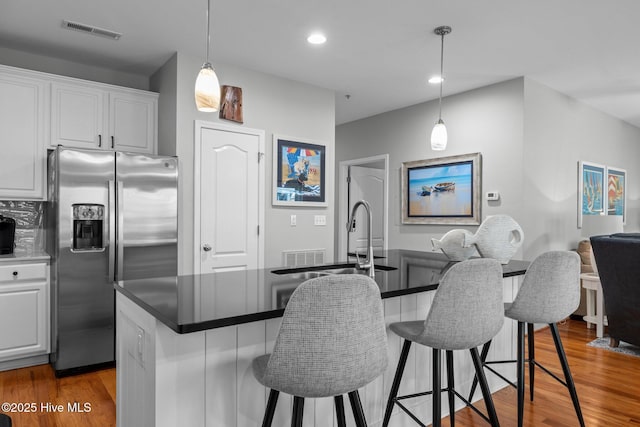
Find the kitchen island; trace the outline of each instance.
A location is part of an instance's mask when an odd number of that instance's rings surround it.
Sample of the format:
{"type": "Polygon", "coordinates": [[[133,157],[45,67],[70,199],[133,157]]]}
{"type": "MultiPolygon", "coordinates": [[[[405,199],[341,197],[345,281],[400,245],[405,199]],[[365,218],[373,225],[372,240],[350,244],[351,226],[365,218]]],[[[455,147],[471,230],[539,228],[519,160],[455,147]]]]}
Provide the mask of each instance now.
{"type": "MultiPolygon", "coordinates": [[[[269,352],[273,346],[286,302],[295,288],[315,272],[303,270],[264,269],[124,281],[116,283],[117,351],[117,424],[122,427],[135,426],[260,426],[266,403],[267,390],[254,379],[251,368],[253,358],[269,352]]],[[[376,259],[376,278],[383,300],[386,323],[425,318],[440,277],[452,264],[442,254],[403,250],[389,250],[376,259]]],[[[389,332],[389,366],[386,373],[360,391],[369,425],[380,423],[402,343],[398,337],[389,332]]],[[[405,394],[430,389],[430,350],[418,347],[410,356],[400,392],[405,394]]],[[[305,426],[333,426],[333,399],[309,399],[305,406],[305,426]]],[[[505,320],[505,325],[492,344],[490,359],[515,358],[515,327],[513,322],[505,320]]],[[[523,261],[512,261],[503,267],[504,301],[511,301],[518,289],[519,279],[530,263],[523,261]]],[[[456,387],[464,392],[471,385],[473,368],[470,358],[466,352],[456,352],[456,387]]],[[[290,421],[290,396],[281,395],[273,425],[288,425],[290,421]]],[[[408,404],[426,420],[430,419],[430,399],[422,398],[408,404]]],[[[395,412],[390,425],[404,425],[410,421],[406,415],[395,412]]],[[[503,366],[503,374],[515,379],[515,367],[503,366]]],[[[489,377],[492,390],[504,387],[504,383],[489,377]]],[[[348,413],[348,424],[353,425],[348,413]]],[[[317,267],[326,270],[332,267],[317,267]]]]}

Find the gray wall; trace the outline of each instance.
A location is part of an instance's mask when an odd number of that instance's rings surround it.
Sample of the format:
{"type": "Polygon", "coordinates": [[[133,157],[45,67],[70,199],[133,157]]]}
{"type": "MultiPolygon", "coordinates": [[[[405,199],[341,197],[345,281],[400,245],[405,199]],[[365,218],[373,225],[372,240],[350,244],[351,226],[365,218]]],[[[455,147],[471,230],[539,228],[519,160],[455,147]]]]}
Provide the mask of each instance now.
{"type": "Polygon", "coordinates": [[[627,170],[627,214],[625,232],[640,230],[639,196],[640,192],[640,129],[620,120],[607,115],[530,79],[525,79],[524,93],[525,143],[523,170],[526,213],[522,225],[527,235],[525,242],[525,253],[533,256],[548,249],[564,249],[577,246],[577,242],[584,236],[577,227],[578,161],[587,161],[627,170]]]}
{"type": "Polygon", "coordinates": [[[429,146],[429,135],[437,116],[437,101],[421,104],[338,126],[336,130],[336,162],[386,153],[390,154],[390,206],[389,247],[431,250],[430,238],[440,236],[452,228],[465,228],[474,232],[477,227],[402,225],[400,207],[400,170],[401,162],[477,152],[483,155],[483,194],[482,217],[502,213],[513,216],[521,225],[525,233],[525,244],[517,256],[530,259],[547,250],[575,248],[581,237],[577,224],[577,161],[583,160],[601,163],[626,169],[628,174],[628,218],[625,232],[639,229],[638,198],[640,189],[638,181],[640,146],[640,129],[608,116],[526,78],[519,78],[445,98],[443,102],[443,117],[449,133],[449,144],[445,152],[433,152],[429,146]],[[483,195],[488,191],[500,191],[501,200],[487,203],[483,195]]]}
{"type": "Polygon", "coordinates": [[[435,152],[430,149],[430,132],[438,116],[438,101],[420,104],[338,126],[336,130],[336,161],[340,161],[389,153],[390,158],[389,207],[389,248],[404,248],[418,250],[431,250],[430,237],[439,237],[451,228],[463,228],[474,231],[475,226],[414,225],[401,225],[400,170],[402,162],[447,156],[481,152],[483,164],[483,192],[496,190],[501,192],[501,200],[490,204],[484,201],[482,207],[482,217],[498,213],[507,212],[520,222],[523,215],[521,192],[523,188],[521,169],[523,154],[523,120],[522,116],[523,100],[523,79],[517,79],[448,97],[443,100],[443,119],[448,128],[449,142],[445,152],[435,152]]]}
{"type": "MultiPolygon", "coordinates": [[[[265,130],[265,145],[266,175],[264,179],[266,204],[265,208],[265,267],[282,265],[282,251],[326,248],[328,260],[333,258],[333,245],[334,209],[331,202],[327,208],[303,208],[271,207],[272,163],[272,134],[279,134],[326,143],[327,163],[326,180],[328,201],[334,200],[334,155],[335,111],[333,91],[226,64],[213,62],[221,84],[241,87],[243,91],[243,103],[244,127],[265,130]],[[327,226],[313,226],[314,215],[327,215],[327,226]],[[288,222],[291,214],[297,214],[297,227],[291,227],[288,222]]],[[[163,134],[159,136],[159,145],[165,154],[175,154],[180,158],[181,177],[180,181],[179,272],[184,273],[191,272],[193,263],[193,203],[194,119],[231,124],[235,123],[218,119],[218,113],[203,113],[196,110],[194,99],[194,85],[197,74],[202,64],[202,58],[190,57],[179,53],[151,78],[151,89],[160,92],[159,122],[163,134]],[[176,108],[165,106],[166,102],[175,104],[176,108]],[[175,85],[175,92],[170,88],[175,85]]]]}

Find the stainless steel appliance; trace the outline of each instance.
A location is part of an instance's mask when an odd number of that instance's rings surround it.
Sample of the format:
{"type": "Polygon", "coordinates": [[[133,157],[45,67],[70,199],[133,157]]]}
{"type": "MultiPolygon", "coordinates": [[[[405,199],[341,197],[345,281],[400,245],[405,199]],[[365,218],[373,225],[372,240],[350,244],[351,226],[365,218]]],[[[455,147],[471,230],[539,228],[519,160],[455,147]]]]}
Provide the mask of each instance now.
{"type": "Polygon", "coordinates": [[[49,154],[48,174],[47,249],[51,256],[52,350],[50,360],[58,376],[96,365],[113,362],[115,358],[114,280],[177,275],[177,193],[178,163],[176,157],[161,157],[129,153],[71,149],[60,146],[49,154]]]}

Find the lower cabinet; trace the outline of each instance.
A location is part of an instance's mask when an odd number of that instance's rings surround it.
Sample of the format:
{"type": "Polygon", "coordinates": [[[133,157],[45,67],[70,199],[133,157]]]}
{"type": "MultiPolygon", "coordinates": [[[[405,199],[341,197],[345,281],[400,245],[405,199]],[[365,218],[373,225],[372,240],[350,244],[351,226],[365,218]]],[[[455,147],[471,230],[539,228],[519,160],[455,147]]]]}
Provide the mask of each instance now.
{"type": "MultiPolygon", "coordinates": [[[[120,293],[116,291],[117,339],[117,425],[127,427],[188,425],[195,427],[221,427],[261,425],[269,391],[255,380],[251,365],[254,358],[272,351],[282,318],[277,318],[185,334],[177,334],[120,293]]],[[[402,345],[401,338],[388,331],[389,365],[386,372],[360,391],[364,411],[369,425],[380,425],[402,345]]],[[[383,299],[385,322],[425,319],[432,301],[434,291],[383,299]]],[[[431,389],[431,351],[426,347],[415,345],[409,356],[400,390],[401,394],[417,393],[431,389]]],[[[334,427],[333,398],[307,399],[304,406],[304,426],[334,427]]],[[[515,360],[516,338],[516,323],[505,318],[504,326],[492,342],[489,360],[515,360]]],[[[468,395],[474,373],[473,364],[467,351],[454,352],[456,390],[468,395]]],[[[272,425],[290,425],[292,397],[281,393],[272,425]]],[[[425,421],[431,421],[431,398],[425,397],[406,404],[425,421]]],[[[513,301],[519,287],[519,277],[504,278],[503,285],[505,302],[513,301]]],[[[413,425],[411,419],[396,407],[389,426],[413,425]]],[[[498,368],[508,379],[515,380],[515,364],[507,364],[498,368]]],[[[507,385],[493,375],[488,375],[489,385],[493,392],[507,385]]],[[[354,425],[350,405],[345,397],[345,409],[348,427],[354,425]]],[[[446,402],[441,410],[444,417],[449,413],[446,402]]],[[[479,400],[482,394],[478,391],[473,400],[479,400]]],[[[459,410],[463,402],[456,402],[459,410]]]]}
{"type": "Polygon", "coordinates": [[[45,356],[50,352],[48,267],[46,263],[0,265],[0,370],[29,365],[29,362],[21,363],[15,361],[36,356],[45,356]]]}

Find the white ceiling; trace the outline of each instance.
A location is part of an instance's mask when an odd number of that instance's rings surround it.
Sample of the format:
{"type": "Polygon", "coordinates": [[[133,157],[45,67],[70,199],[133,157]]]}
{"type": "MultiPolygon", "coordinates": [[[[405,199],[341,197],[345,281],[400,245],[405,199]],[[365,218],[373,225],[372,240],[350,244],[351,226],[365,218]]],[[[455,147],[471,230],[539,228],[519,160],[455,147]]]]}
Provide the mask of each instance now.
{"type": "MultiPolygon", "coordinates": [[[[435,26],[448,25],[454,29],[445,39],[444,65],[446,80],[443,91],[445,96],[519,76],[526,76],[630,123],[640,127],[640,24],[640,1],[635,0],[312,0],[212,0],[212,36],[211,63],[219,61],[265,72],[334,90],[336,94],[336,120],[338,124],[437,98],[438,87],[426,83],[427,78],[439,72],[440,38],[432,33],[435,26]],[[322,30],[329,41],[323,46],[309,46],[305,39],[312,30],[322,30]]],[[[177,51],[205,58],[206,0],[0,0],[0,46],[46,55],[121,71],[149,76],[177,51]],[[118,42],[61,28],[63,18],[123,33],[118,42]]]]}

